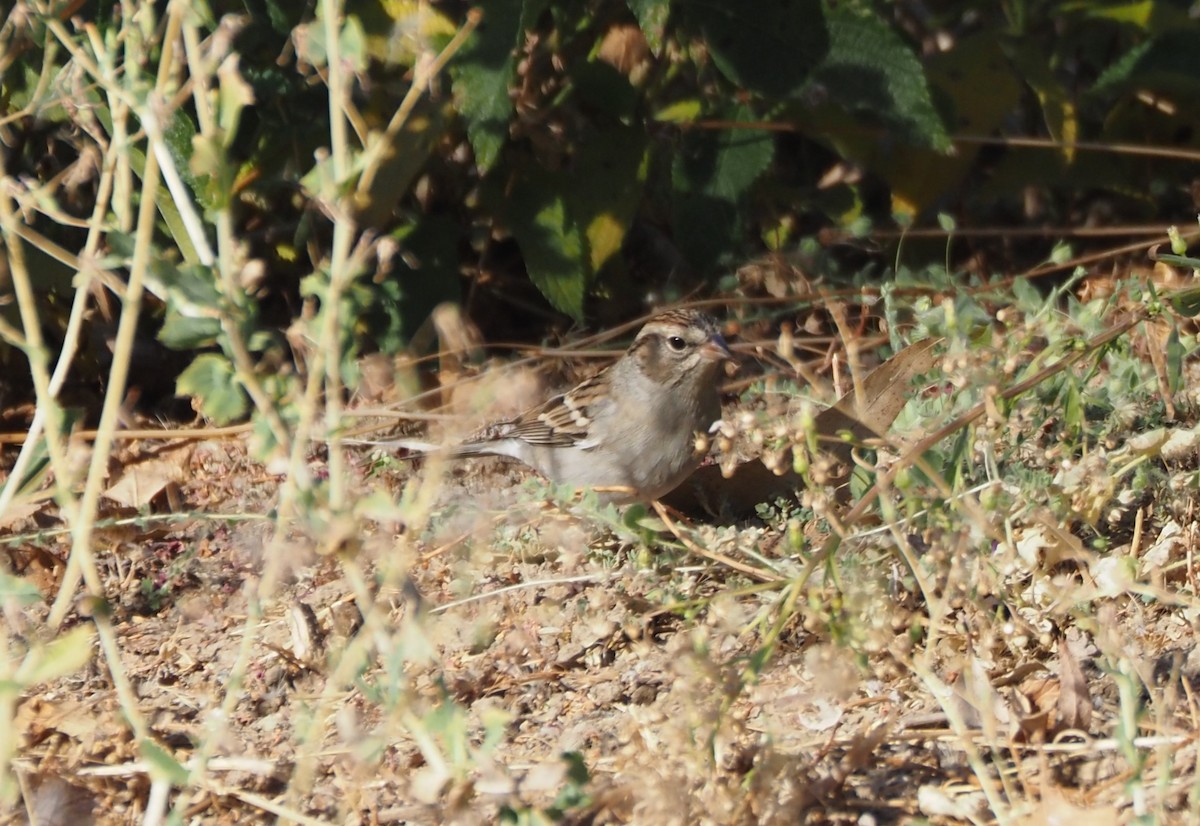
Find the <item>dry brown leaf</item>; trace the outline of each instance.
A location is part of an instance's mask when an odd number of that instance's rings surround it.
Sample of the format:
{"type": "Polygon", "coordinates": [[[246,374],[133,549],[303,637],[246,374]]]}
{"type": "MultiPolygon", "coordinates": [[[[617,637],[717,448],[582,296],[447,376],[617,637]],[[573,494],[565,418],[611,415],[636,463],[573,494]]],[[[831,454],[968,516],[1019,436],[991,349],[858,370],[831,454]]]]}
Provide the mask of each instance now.
{"type": "Polygon", "coordinates": [[[983,731],[991,739],[997,738],[1001,731],[1011,731],[1019,715],[1015,713],[1008,700],[993,686],[989,676],[981,663],[973,658],[970,663],[961,671],[952,686],[954,692],[948,702],[966,726],[983,731]]]}
{"type": "Polygon", "coordinates": [[[186,445],[155,453],[152,458],[125,465],[114,476],[114,481],[103,495],[108,499],[129,508],[140,508],[146,505],[169,485],[179,483],[185,478],[192,452],[192,445],[186,445]]]}
{"type": "Polygon", "coordinates": [[[36,588],[44,597],[48,598],[57,592],[66,564],[48,549],[31,544],[6,548],[7,556],[12,570],[36,588]]]}
{"type": "Polygon", "coordinates": [[[13,501],[0,515],[0,529],[4,529],[53,505],[50,499],[39,501],[13,501]]]}
{"type": "Polygon", "coordinates": [[[892,733],[893,727],[890,720],[889,723],[879,722],[870,726],[853,737],[846,753],[839,766],[839,770],[847,776],[852,772],[873,764],[878,761],[880,748],[892,733]]]}
{"type": "Polygon", "coordinates": [[[1163,317],[1144,321],[1141,328],[1148,341],[1147,353],[1155,372],[1167,422],[1174,421],[1177,416],[1170,388],[1170,371],[1167,363],[1168,341],[1174,325],[1163,317]]]}
{"type": "Polygon", "coordinates": [[[1082,541],[1069,531],[1063,529],[1058,520],[1047,510],[1039,510],[1035,517],[1045,537],[1045,543],[1041,569],[1049,571],[1066,562],[1076,562],[1083,566],[1087,565],[1095,558],[1096,554],[1083,545],[1082,541]]]}
{"type": "Polygon", "coordinates": [[[1059,656],[1059,679],[1061,683],[1061,690],[1057,701],[1058,723],[1059,729],[1077,729],[1088,731],[1092,716],[1092,704],[1086,679],[1081,667],[1065,640],[1060,639],[1058,646],[1059,656]]]}
{"type": "MultiPolygon", "coordinates": [[[[911,397],[911,382],[913,378],[929,371],[936,361],[934,350],[940,339],[928,339],[907,347],[870,373],[862,382],[863,393],[861,400],[852,392],[816,416],[815,427],[822,440],[823,453],[839,463],[849,466],[855,442],[885,434],[911,397]],[[853,437],[848,441],[839,436],[844,432],[853,437]]],[[[790,469],[778,475],[756,460],[739,465],[727,479],[718,465],[707,465],[700,468],[682,485],[662,499],[664,504],[689,515],[729,516],[736,517],[752,514],[758,504],[793,495],[804,487],[803,477],[790,469]]]]}
{"type": "Polygon", "coordinates": [[[633,23],[618,23],[610,28],[603,37],[596,57],[609,64],[623,75],[629,76],[645,64],[650,56],[650,49],[645,36],[639,26],[633,23]]]}
{"type": "Polygon", "coordinates": [[[54,732],[59,733],[77,741],[82,741],[92,736],[100,722],[84,702],[69,700],[54,703],[35,696],[20,706],[14,719],[14,727],[19,732],[20,742],[23,748],[40,741],[54,732]]]}
{"type": "Polygon", "coordinates": [[[96,822],[93,813],[97,806],[96,797],[87,789],[74,785],[55,775],[37,774],[26,776],[29,799],[24,802],[31,816],[31,822],[41,824],[70,824],[82,826],[96,822]]]}
{"type": "Polygon", "coordinates": [[[1018,722],[1018,731],[1014,738],[1021,742],[1043,743],[1049,741],[1058,727],[1056,717],[1056,705],[1061,692],[1059,680],[1054,677],[1039,677],[1024,681],[1017,690],[1017,696],[1021,699],[1024,709],[1018,722]]]}
{"type": "Polygon", "coordinates": [[[1015,666],[1010,670],[998,673],[993,673],[991,680],[993,687],[1001,688],[1018,684],[1034,674],[1048,670],[1045,664],[1038,662],[1025,662],[1015,666]]]}
{"type": "Polygon", "coordinates": [[[1018,690],[1029,710],[1021,716],[1019,738],[1031,742],[1046,742],[1062,731],[1068,729],[1089,730],[1092,714],[1090,692],[1081,667],[1065,640],[1059,640],[1059,671],[1057,676],[1028,679],[1022,682],[1018,690]]]}

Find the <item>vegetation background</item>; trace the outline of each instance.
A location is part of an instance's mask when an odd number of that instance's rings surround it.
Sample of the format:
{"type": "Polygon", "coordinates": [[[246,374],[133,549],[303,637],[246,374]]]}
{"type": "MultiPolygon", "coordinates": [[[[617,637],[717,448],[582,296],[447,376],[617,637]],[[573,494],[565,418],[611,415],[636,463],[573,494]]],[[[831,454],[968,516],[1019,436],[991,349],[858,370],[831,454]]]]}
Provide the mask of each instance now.
{"type": "Polygon", "coordinates": [[[761,364],[734,390],[744,414],[728,445],[747,441],[820,491],[803,428],[770,429],[778,393],[824,401],[912,340],[944,337],[946,401],[919,394],[897,426],[939,436],[857,486],[849,518],[822,499],[763,503],[755,518],[685,536],[643,509],[618,515],[583,501],[589,519],[608,527],[641,610],[626,606],[607,656],[636,649],[631,617],[667,616],[695,660],[686,707],[696,711],[671,777],[691,800],[675,814],[729,822],[859,811],[980,822],[1046,815],[1049,806],[1100,807],[1113,819],[1170,818],[1200,809],[1193,751],[1162,767],[1191,697],[1190,667],[1173,655],[1131,654],[1093,620],[1155,605],[1164,634],[1195,615],[1189,524],[1194,467],[1176,443],[1192,432],[1186,374],[1195,329],[1160,299],[1186,279],[1160,262],[1181,264],[1200,199],[1200,20],[1193,2],[707,2],[703,0],[491,0],[482,4],[351,0],[204,2],[16,0],[0,22],[0,420],[7,431],[0,513],[10,571],[1,574],[0,805],[49,806],[114,800],[149,823],[168,811],[351,821],[377,804],[332,790],[368,767],[394,769],[383,794],[396,817],[506,819],[514,822],[636,820],[640,798],[602,742],[585,740],[536,794],[520,792],[512,719],[479,700],[504,695],[519,718],[517,670],[482,690],[447,664],[492,649],[515,616],[461,619],[479,638],[449,642],[396,594],[431,593],[486,579],[477,548],[554,546],[544,532],[468,541],[458,568],[428,563],[451,519],[437,504],[439,485],[409,476],[395,495],[364,499],[340,443],[367,401],[393,401],[411,421],[453,397],[453,380],[480,372],[482,341],[524,350],[628,323],[656,306],[688,301],[718,308],[761,364]],[[197,717],[175,741],[131,680],[134,616],[167,623],[193,590],[227,580],[199,547],[239,519],[264,521],[260,553],[237,575],[237,654],[202,685],[228,720],[265,651],[286,662],[286,747],[256,763],[215,769],[224,724],[197,717]],[[920,782],[968,782],[979,801],[920,801],[870,771],[888,748],[898,765],[941,752],[899,753],[907,727],[863,728],[796,755],[781,732],[746,728],[739,708],[798,661],[815,674],[827,665],[810,651],[846,653],[854,668],[941,709],[960,751],[920,782]],[[270,640],[270,617],[298,593],[289,557],[298,544],[319,555],[320,584],[339,583],[360,616],[343,651],[296,653],[307,619],[293,617],[291,643],[270,640]],[[991,689],[1030,662],[1046,663],[1063,687],[1055,725],[1027,690],[1001,726],[992,699],[955,707],[943,690],[964,674],[991,689]],[[197,412],[212,439],[251,431],[230,471],[195,471],[194,458],[126,442],[197,412]],[[740,569],[665,574],[666,587],[639,579],[649,553],[717,553],[723,541],[752,556],[740,569]],[[90,739],[64,729],[55,692],[74,674],[119,723],[90,739]],[[80,764],[110,759],[87,749],[56,763],[49,744],[106,741],[124,775],[79,774],[80,764]],[[1012,743],[1090,729],[1105,748],[1009,753],[1012,743]],[[885,583],[831,551],[852,539],[900,566],[885,583]],[[156,466],[115,508],[115,488],[149,457],[196,473],[185,481],[156,466]],[[871,620],[874,600],[898,607],[886,645],[871,620]],[[1042,598],[1066,565],[1086,592],[1042,598]],[[1080,764],[1045,766],[1058,753],[1090,764],[1103,795],[1087,791],[1080,764]],[[138,530],[102,552],[96,538],[118,524],[138,530]],[[935,642],[958,634],[963,660],[947,664],[935,642]],[[128,561],[120,547],[133,540],[156,550],[128,561]],[[1125,448],[1123,462],[1098,468],[1088,461],[1125,448]],[[1143,536],[1165,554],[1142,566],[1143,536]],[[362,721],[333,716],[353,698],[362,721]],[[315,469],[313,445],[335,442],[315,469]],[[1186,536],[1163,550],[1168,528],[1186,536]]]}

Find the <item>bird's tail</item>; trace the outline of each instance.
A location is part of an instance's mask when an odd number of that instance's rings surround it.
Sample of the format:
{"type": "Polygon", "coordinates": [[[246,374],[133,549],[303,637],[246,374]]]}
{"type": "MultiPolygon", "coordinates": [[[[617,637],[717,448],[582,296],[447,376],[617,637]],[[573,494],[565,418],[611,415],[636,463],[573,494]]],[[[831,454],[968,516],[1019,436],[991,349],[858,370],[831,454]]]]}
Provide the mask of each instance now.
{"type": "Polygon", "coordinates": [[[451,457],[460,457],[478,455],[487,451],[481,449],[481,445],[471,442],[454,445],[438,445],[428,442],[412,439],[382,440],[344,439],[341,443],[347,445],[366,446],[408,454],[402,458],[428,455],[435,453],[442,453],[451,457]]]}
{"type": "Polygon", "coordinates": [[[440,447],[431,443],[412,439],[382,440],[352,439],[342,439],[342,445],[366,446],[398,452],[403,451],[417,455],[424,455],[438,451],[440,447]]]}

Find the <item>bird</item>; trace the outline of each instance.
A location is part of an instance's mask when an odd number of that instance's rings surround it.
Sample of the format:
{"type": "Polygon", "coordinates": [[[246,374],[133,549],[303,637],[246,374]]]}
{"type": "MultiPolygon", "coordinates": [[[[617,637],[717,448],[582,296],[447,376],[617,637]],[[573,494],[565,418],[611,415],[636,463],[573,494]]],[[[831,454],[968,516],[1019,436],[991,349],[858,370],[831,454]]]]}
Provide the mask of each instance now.
{"type": "Polygon", "coordinates": [[[424,453],[444,452],[453,458],[487,455],[507,456],[533,468],[553,483],[598,490],[602,501],[623,504],[656,500],[683,482],[704,460],[696,434],[706,434],[721,417],[720,381],[725,362],[735,359],[712,317],[695,309],[671,309],[655,316],[645,323],[626,352],[614,363],[591,378],[516,417],[488,424],[457,444],[445,448],[408,439],[376,444],[424,453]]]}

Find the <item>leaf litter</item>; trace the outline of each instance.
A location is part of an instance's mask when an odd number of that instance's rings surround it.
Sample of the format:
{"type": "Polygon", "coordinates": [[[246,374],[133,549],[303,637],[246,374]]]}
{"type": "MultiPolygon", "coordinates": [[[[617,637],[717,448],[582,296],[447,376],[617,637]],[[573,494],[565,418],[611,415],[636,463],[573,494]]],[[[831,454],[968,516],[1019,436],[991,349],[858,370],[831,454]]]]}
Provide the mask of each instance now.
{"type": "MultiPolygon", "coordinates": [[[[193,774],[185,814],[189,823],[243,823],[274,816],[301,822],[488,823],[519,815],[569,823],[990,822],[1000,810],[1013,822],[1050,823],[1071,815],[1112,823],[1195,810],[1194,682],[1196,678],[1193,501],[1166,473],[1145,483],[1135,498],[1138,530],[1104,550],[1085,547],[1130,475],[1096,485],[1107,464],[1080,478],[1057,468],[1053,436],[1019,407],[979,428],[1032,478],[1058,478],[1036,508],[996,504],[983,525],[947,502],[923,501],[890,524],[845,527],[838,552],[803,579],[800,570],[839,529],[814,509],[820,491],[725,524],[678,523],[693,544],[778,572],[778,580],[757,583],[714,561],[699,559],[671,536],[588,502],[563,502],[503,461],[477,460],[443,472],[436,515],[422,526],[365,518],[333,543],[298,529],[290,539],[280,584],[256,618],[248,595],[261,584],[266,520],[225,521],[215,514],[263,515],[271,509],[277,481],[247,459],[240,441],[212,442],[173,455],[177,470],[149,464],[126,506],[164,507],[168,484],[193,519],[137,525],[110,544],[103,569],[124,665],[155,740],[193,774]],[[244,680],[230,684],[248,639],[244,680]],[[219,710],[229,690],[238,692],[227,718],[219,710]],[[1144,793],[1124,794],[1132,777],[1144,793]]],[[[100,822],[130,822],[144,816],[153,772],[134,743],[108,672],[96,658],[78,672],[40,684],[22,697],[16,713],[22,803],[4,821],[88,811],[100,822]]],[[[43,573],[66,553],[62,539],[4,545],[8,566],[52,597],[56,579],[43,573]]],[[[422,467],[379,466],[364,457],[354,483],[364,502],[382,487],[394,502],[422,467]]],[[[36,639],[44,604],[27,607],[16,628],[36,639]]],[[[41,512],[26,513],[9,530],[36,536],[41,512]]],[[[1159,459],[1180,475],[1195,471],[1192,455],[1159,459]]]]}

